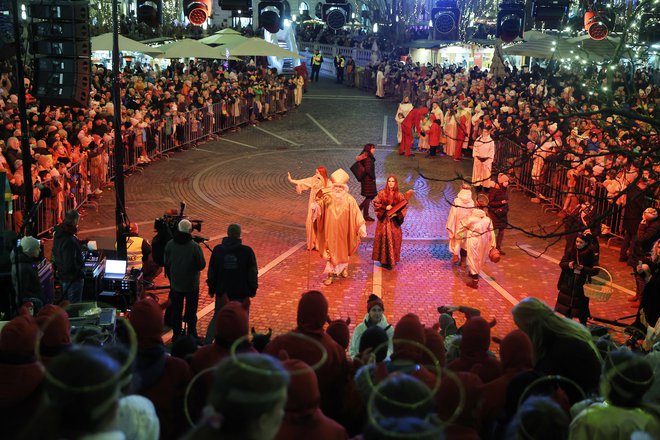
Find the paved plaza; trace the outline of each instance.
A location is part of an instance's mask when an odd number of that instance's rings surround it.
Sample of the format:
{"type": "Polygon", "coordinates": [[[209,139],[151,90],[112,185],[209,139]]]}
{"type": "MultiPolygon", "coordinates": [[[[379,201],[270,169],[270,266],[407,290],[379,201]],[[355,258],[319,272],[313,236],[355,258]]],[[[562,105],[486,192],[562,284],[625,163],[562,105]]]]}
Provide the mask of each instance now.
{"type": "MultiPolygon", "coordinates": [[[[259,289],[250,309],[251,326],[262,332],[271,327],[276,334],[295,328],[296,306],[300,293],[312,289],[322,290],[329,299],[331,318],[351,318],[351,328],[365,316],[367,296],[374,291],[382,295],[388,320],[393,323],[408,312],[415,312],[427,326],[436,323],[438,305],[467,305],[478,308],[487,319],[498,318],[493,334],[503,336],[514,327],[510,311],[516,302],[528,296],[536,296],[554,306],[564,241],[533,239],[518,229],[507,230],[504,242],[506,254],[498,264],[487,262],[478,290],[468,287],[465,269],[451,265],[445,228],[448,210],[461,183],[450,179],[471,173],[472,161],[455,162],[449,158],[425,159],[421,153],[412,158],[399,156],[396,151],[395,101],[377,99],[371,94],[323,80],[311,85],[299,108],[280,119],[241,129],[154,163],[126,179],[126,207],[130,220],[139,224],[142,236],[151,239],[154,219],[185,200],[187,215],[204,221],[201,235],[210,238],[209,246],[216,246],[224,236],[229,223],[241,223],[243,230],[243,242],[255,250],[260,270],[259,289]],[[330,173],[341,166],[347,171],[364,143],[377,143],[376,157],[377,185],[382,189],[388,174],[398,175],[401,191],[416,190],[403,226],[404,239],[400,264],[392,270],[381,269],[370,260],[375,223],[368,224],[368,235],[351,261],[350,276],[327,287],[322,284],[324,262],[315,251],[305,251],[305,222],[308,194],[298,195],[287,179],[287,170],[296,179],[311,176],[318,165],[325,165],[330,173]]],[[[604,243],[601,247],[601,263],[614,275],[615,291],[609,303],[592,303],[592,315],[613,319],[634,313],[626,299],[635,292],[629,269],[617,261],[618,251],[604,243]]],[[[559,219],[555,214],[546,214],[523,193],[511,192],[509,221],[514,227],[541,234],[556,230],[559,219]]],[[[98,210],[88,208],[80,226],[80,238],[114,235],[114,193],[109,189],[98,199],[98,210]]],[[[198,333],[203,336],[214,309],[203,281],[200,296],[198,333]]],[[[359,183],[352,178],[349,187],[360,203],[359,183]]],[[[210,251],[203,249],[208,262],[210,251]]]]}

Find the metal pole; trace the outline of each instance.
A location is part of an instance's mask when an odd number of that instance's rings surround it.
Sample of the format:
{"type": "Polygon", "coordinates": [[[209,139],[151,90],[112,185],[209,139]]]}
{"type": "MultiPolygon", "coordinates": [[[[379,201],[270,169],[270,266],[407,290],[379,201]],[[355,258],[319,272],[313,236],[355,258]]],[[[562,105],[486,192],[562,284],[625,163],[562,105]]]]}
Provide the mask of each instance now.
{"type": "Polygon", "coordinates": [[[124,176],[124,147],[122,141],[121,106],[120,91],[119,52],[119,30],[118,7],[118,0],[113,0],[112,5],[113,35],[112,65],[113,77],[113,93],[114,114],[113,123],[115,131],[114,148],[115,184],[115,199],[116,205],[115,209],[116,219],[116,243],[118,259],[127,259],[126,236],[124,227],[126,218],[125,211],[124,176]]]}
{"type": "MultiPolygon", "coordinates": [[[[16,73],[18,85],[18,99],[19,115],[21,126],[21,145],[23,168],[25,198],[24,215],[24,221],[31,220],[28,218],[33,206],[33,196],[32,175],[31,171],[32,163],[32,159],[28,133],[29,128],[26,110],[25,91],[24,77],[25,77],[22,55],[22,42],[21,33],[19,25],[19,9],[18,0],[12,0],[12,6],[14,37],[14,42],[16,62],[16,73]]],[[[34,235],[34,229],[33,224],[28,224],[26,230],[26,235],[34,235]]]]}

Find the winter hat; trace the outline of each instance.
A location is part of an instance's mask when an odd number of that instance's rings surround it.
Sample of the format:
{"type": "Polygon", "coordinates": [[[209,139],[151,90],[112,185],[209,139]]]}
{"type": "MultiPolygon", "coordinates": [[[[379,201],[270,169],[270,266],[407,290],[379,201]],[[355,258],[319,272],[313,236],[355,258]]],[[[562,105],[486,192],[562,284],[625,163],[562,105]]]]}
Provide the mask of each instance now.
{"type": "Polygon", "coordinates": [[[349,332],[350,317],[346,320],[339,319],[332,321],[328,321],[329,325],[326,330],[326,333],[331,336],[332,339],[339,344],[342,348],[347,349],[349,345],[350,341],[350,330],[349,332]]]}
{"type": "Polygon", "coordinates": [[[338,185],[347,184],[350,179],[350,177],[343,169],[339,168],[334,172],[330,176],[333,183],[338,185]]]}
{"type": "Polygon", "coordinates": [[[380,306],[383,310],[384,312],[384,304],[381,298],[375,294],[371,294],[368,299],[367,304],[367,312],[369,312],[372,308],[376,306],[380,306]]]}
{"type": "Polygon", "coordinates": [[[13,358],[29,358],[35,355],[35,348],[39,330],[36,322],[33,317],[26,315],[19,315],[6,324],[0,333],[0,352],[13,358]]]}
{"type": "Polygon", "coordinates": [[[41,348],[47,352],[52,351],[57,351],[71,344],[70,333],[70,322],[67,313],[60,307],[51,304],[47,304],[39,312],[37,316],[37,322],[40,328],[43,333],[41,339],[41,348]]]}
{"type": "Polygon", "coordinates": [[[228,348],[239,338],[247,335],[249,331],[248,316],[247,312],[241,303],[236,301],[230,301],[219,310],[217,318],[217,324],[215,338],[215,343],[222,347],[228,348]]]}
{"type": "Polygon", "coordinates": [[[185,219],[182,219],[178,224],[177,228],[179,232],[186,233],[191,233],[192,229],[192,224],[189,220],[185,219]]]}
{"type": "Polygon", "coordinates": [[[290,381],[288,387],[287,401],[285,405],[285,417],[295,417],[308,416],[314,413],[319,406],[321,399],[317,377],[313,369],[306,363],[300,360],[294,359],[287,359],[282,362],[283,366],[290,374],[290,381]]]}
{"type": "Polygon", "coordinates": [[[136,302],[133,306],[129,315],[129,321],[133,327],[136,333],[139,347],[144,348],[162,344],[161,336],[163,331],[163,317],[160,305],[154,299],[146,298],[136,302]]]}
{"type": "Polygon", "coordinates": [[[297,318],[298,328],[306,333],[323,334],[323,327],[327,320],[328,316],[328,303],[323,293],[316,291],[309,291],[304,293],[298,303],[297,318]]]}
{"type": "Polygon", "coordinates": [[[25,254],[32,258],[38,257],[40,250],[40,240],[30,236],[26,236],[21,239],[20,244],[22,249],[25,254]]]}

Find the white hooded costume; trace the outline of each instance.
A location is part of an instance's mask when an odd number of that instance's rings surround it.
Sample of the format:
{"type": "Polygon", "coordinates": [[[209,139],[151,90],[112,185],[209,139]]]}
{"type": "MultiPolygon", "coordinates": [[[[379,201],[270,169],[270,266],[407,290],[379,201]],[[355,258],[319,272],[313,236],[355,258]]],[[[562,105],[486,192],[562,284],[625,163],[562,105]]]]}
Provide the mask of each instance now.
{"type": "Polygon", "coordinates": [[[459,237],[459,232],[469,217],[475,205],[472,197],[472,193],[470,189],[461,189],[457,195],[451,208],[450,209],[447,221],[446,228],[448,232],[449,240],[449,250],[454,255],[459,256],[461,247],[465,248],[464,240],[459,237]]]}
{"type": "Polygon", "coordinates": [[[491,173],[495,152],[495,144],[488,131],[484,130],[481,136],[475,140],[473,151],[473,164],[472,181],[474,186],[480,186],[489,187],[490,183],[491,173]],[[486,158],[486,161],[482,161],[478,158],[486,158]]]}
{"type": "Polygon", "coordinates": [[[469,269],[470,275],[478,275],[481,271],[486,257],[491,249],[496,247],[496,238],[493,225],[491,220],[482,209],[476,208],[471,210],[471,215],[463,222],[463,226],[458,235],[465,238],[465,245],[467,252],[467,265],[469,269]]]}

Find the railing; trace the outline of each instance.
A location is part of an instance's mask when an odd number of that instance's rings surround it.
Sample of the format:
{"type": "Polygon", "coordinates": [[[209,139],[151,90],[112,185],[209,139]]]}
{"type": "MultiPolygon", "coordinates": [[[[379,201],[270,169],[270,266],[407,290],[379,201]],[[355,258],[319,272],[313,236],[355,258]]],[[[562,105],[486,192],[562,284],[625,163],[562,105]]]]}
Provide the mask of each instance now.
{"type": "MultiPolygon", "coordinates": [[[[152,122],[147,128],[138,126],[122,131],[122,142],[125,148],[124,169],[126,173],[141,172],[145,163],[141,158],[146,156],[150,160],[169,154],[176,150],[197,144],[215,134],[235,128],[280,114],[294,108],[294,90],[284,89],[275,89],[266,92],[259,97],[247,99],[242,98],[234,102],[221,102],[188,112],[174,114],[152,122]]],[[[71,209],[79,209],[88,204],[94,204],[95,194],[110,183],[115,176],[114,157],[114,140],[107,137],[93,155],[83,157],[80,161],[69,168],[67,175],[57,178],[57,185],[50,183],[54,190],[53,196],[45,198],[38,208],[35,217],[35,234],[42,235],[48,232],[61,221],[65,212],[71,209]]],[[[13,203],[13,214],[6,213],[5,224],[7,229],[19,231],[22,222],[25,203],[25,196],[18,196],[13,203]]],[[[40,191],[36,190],[30,196],[38,201],[40,191]]]]}
{"type": "Polygon", "coordinates": [[[367,49],[355,48],[317,43],[313,42],[299,42],[298,45],[300,54],[306,57],[307,66],[311,66],[311,58],[315,50],[319,50],[324,59],[321,69],[321,74],[333,76],[335,74],[334,61],[334,57],[339,54],[343,54],[345,58],[352,57],[357,67],[364,67],[372,63],[372,51],[367,49]]]}

